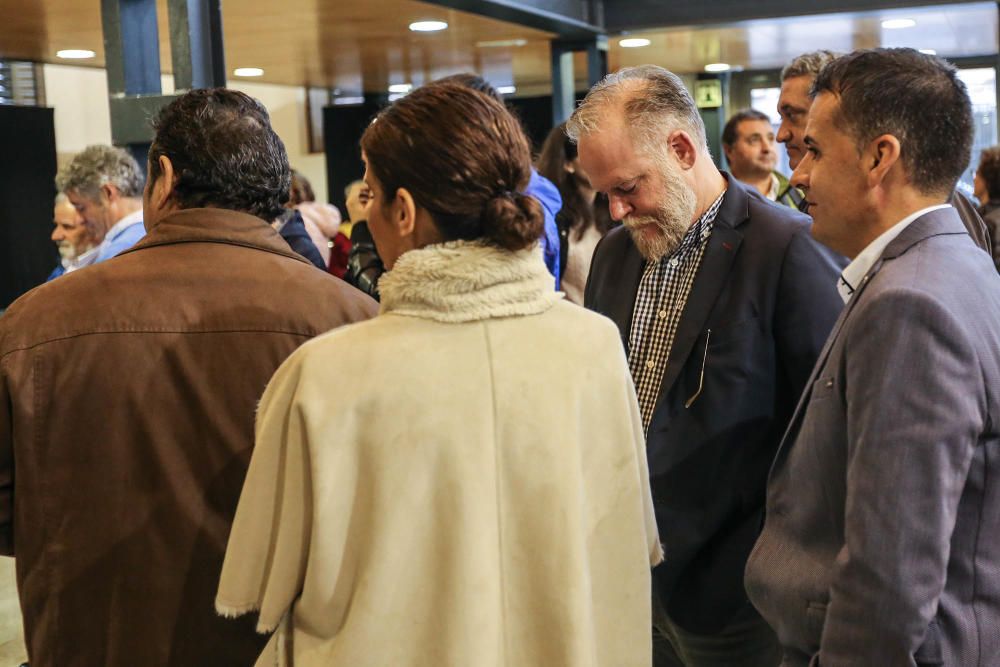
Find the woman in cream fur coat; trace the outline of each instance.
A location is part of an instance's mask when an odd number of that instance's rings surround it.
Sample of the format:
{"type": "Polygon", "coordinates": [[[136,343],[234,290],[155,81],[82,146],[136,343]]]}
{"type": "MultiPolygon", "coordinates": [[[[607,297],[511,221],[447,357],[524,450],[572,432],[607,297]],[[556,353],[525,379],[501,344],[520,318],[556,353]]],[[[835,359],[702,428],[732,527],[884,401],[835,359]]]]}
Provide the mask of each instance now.
{"type": "Polygon", "coordinates": [[[361,140],[373,197],[368,223],[388,271],[381,280],[381,316],[368,322],[339,329],[305,344],[282,365],[265,390],[257,420],[257,443],[231,535],[216,602],[220,614],[237,615],[258,610],[260,631],[275,632],[257,665],[336,666],[614,667],[650,665],[650,568],[662,558],[652,510],[642,432],[632,384],[616,328],[609,320],[560,300],[537,248],[543,218],[537,202],[519,193],[531,173],[529,146],[516,120],[497,101],[453,83],[421,87],[383,112],[361,140]]]}

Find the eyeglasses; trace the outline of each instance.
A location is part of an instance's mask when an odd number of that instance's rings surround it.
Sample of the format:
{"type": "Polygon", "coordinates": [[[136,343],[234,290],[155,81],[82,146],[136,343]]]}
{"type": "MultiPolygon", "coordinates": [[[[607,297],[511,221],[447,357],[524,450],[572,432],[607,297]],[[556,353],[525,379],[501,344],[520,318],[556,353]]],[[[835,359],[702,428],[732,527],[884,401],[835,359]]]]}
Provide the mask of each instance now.
{"type": "Polygon", "coordinates": [[[685,403],[685,408],[689,409],[701,394],[703,389],[704,377],[708,350],[711,334],[711,329],[708,329],[706,333],[706,339],[702,362],[699,377],[699,383],[696,391],[685,403]]]}

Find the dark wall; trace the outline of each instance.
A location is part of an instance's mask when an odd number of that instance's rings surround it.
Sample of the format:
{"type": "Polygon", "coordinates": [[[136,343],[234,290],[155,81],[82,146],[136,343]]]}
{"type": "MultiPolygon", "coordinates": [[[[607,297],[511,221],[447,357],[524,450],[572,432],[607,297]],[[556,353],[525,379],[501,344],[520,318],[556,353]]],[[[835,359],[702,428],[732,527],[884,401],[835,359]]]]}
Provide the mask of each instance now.
{"type": "Polygon", "coordinates": [[[361,159],[359,142],[362,135],[373,117],[386,102],[384,99],[366,99],[365,103],[357,105],[335,105],[324,107],[323,116],[324,148],[326,157],[328,201],[339,208],[346,220],[347,212],[344,200],[344,189],[349,183],[362,177],[364,172],[364,167],[361,159]]]}
{"type": "Polygon", "coordinates": [[[58,252],[50,239],[55,191],[56,157],[53,109],[2,105],[0,109],[0,141],[5,159],[0,160],[0,309],[4,309],[21,294],[42,283],[59,262],[58,252]]]}

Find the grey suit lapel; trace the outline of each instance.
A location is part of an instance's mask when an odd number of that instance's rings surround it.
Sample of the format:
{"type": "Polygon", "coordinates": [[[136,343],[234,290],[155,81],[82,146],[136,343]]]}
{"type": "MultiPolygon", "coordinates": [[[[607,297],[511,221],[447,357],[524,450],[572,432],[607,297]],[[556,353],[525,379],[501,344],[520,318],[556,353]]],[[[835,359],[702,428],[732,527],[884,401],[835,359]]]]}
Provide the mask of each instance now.
{"type": "Polygon", "coordinates": [[[945,234],[968,234],[954,208],[936,210],[922,216],[910,224],[894,239],[887,245],[880,258],[876,261],[863,278],[838,318],[823,347],[783,437],[771,469],[772,473],[787,452],[787,448],[796,436],[811,396],[812,388],[821,370],[825,365],[833,345],[838,338],[848,317],[861,298],[863,292],[887,261],[891,261],[906,252],[909,248],[930,237],[945,234]]]}

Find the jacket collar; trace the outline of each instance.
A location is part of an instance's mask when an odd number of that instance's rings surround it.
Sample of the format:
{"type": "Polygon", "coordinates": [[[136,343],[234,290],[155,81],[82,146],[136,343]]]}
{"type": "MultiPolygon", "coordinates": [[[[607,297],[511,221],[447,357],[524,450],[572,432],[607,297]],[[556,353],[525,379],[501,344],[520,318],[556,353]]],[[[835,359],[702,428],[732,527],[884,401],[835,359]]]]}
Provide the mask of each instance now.
{"type": "Polygon", "coordinates": [[[396,262],[392,270],[384,274],[379,281],[381,312],[412,316],[443,322],[466,322],[501,317],[537,314],[547,310],[563,296],[553,290],[551,276],[544,265],[539,247],[513,252],[499,249],[478,241],[453,241],[429,246],[404,253],[396,262]]]}
{"type": "Polygon", "coordinates": [[[144,238],[130,249],[120,254],[139,251],[151,247],[181,243],[217,243],[242,246],[279,254],[309,264],[307,260],[295,253],[273,228],[260,218],[241,212],[219,208],[192,208],[176,211],[166,216],[148,232],[144,238]]]}

